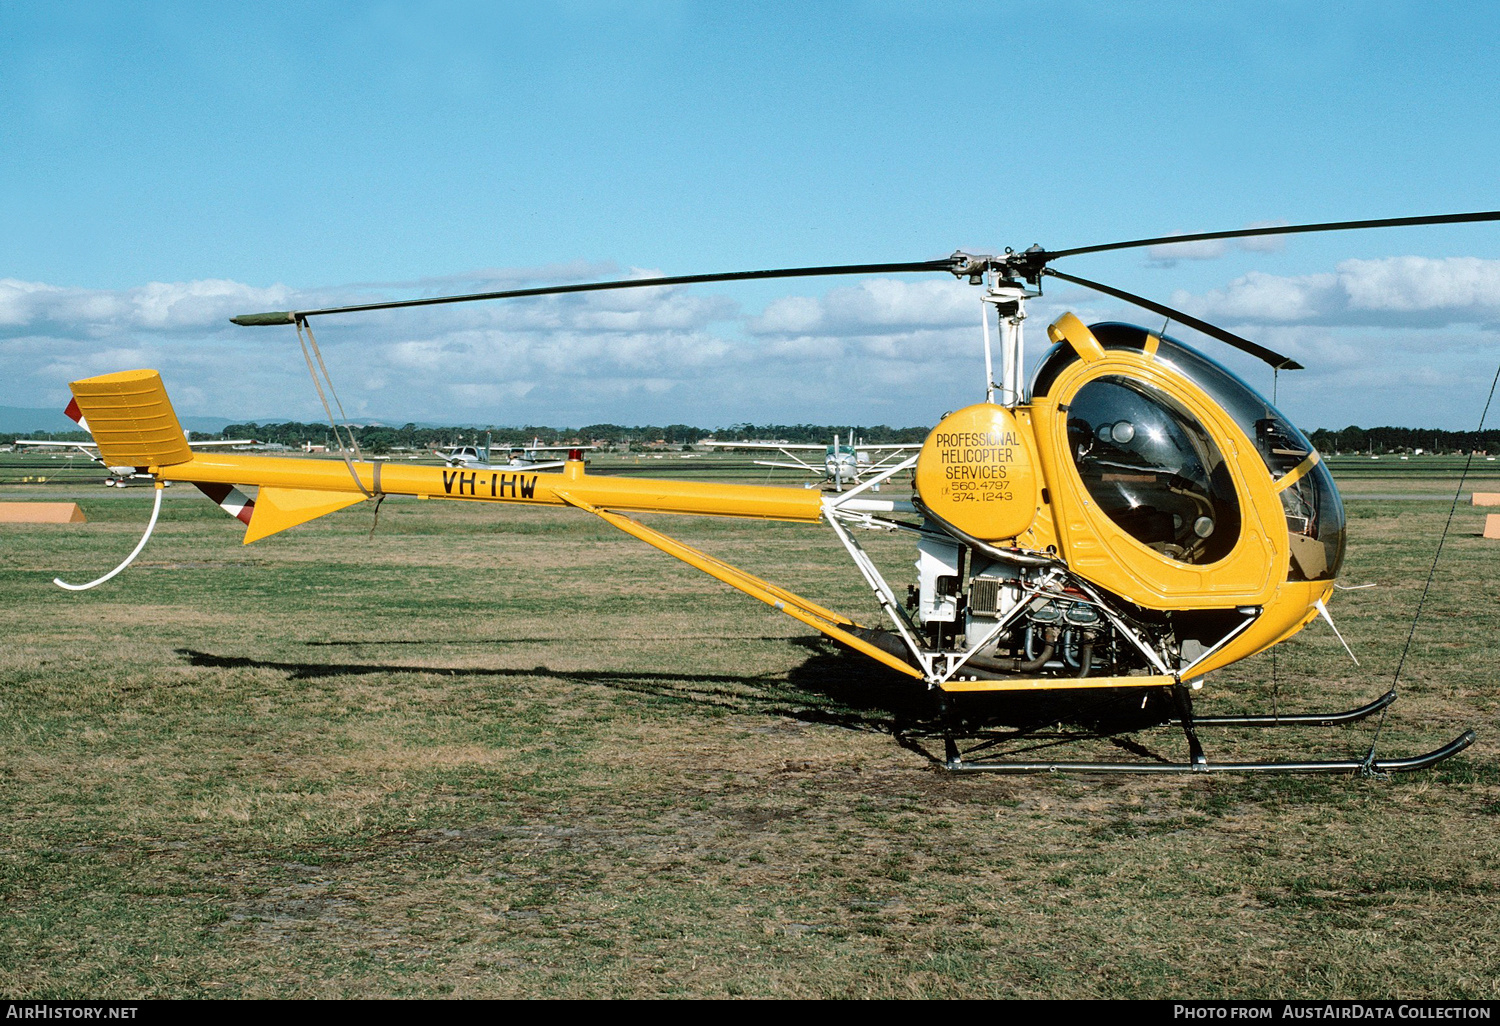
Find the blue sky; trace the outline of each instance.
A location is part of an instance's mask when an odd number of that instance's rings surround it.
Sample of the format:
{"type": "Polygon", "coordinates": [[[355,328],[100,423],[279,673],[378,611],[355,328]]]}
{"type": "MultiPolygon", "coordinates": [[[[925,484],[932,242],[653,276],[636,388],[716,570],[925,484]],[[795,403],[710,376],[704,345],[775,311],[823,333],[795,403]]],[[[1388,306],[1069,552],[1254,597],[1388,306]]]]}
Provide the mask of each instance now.
{"type": "MultiPolygon", "coordinates": [[[[231,11],[201,5],[6,3],[0,17],[0,405],[60,406],[70,378],[136,366],[160,367],[182,414],[313,419],[320,411],[290,330],[232,328],[232,313],[651,271],[667,274],[804,264],[927,259],[962,249],[1063,247],[1177,231],[1500,208],[1500,113],[1494,5],[1344,4],[274,4],[231,11]]],[[[326,320],[316,325],[346,405],[358,415],[394,420],[518,423],[787,421],[918,424],[980,397],[976,294],[960,282],[908,278],[702,287],[326,320]]],[[[1275,248],[1082,256],[1060,268],[1172,303],[1297,357],[1310,369],[1280,379],[1280,403],[1299,424],[1473,427],[1500,354],[1500,225],[1300,237],[1275,248]]],[[[1027,322],[1035,363],[1046,321],[1063,311],[1158,325],[1155,317],[1055,283],[1027,322]]],[[[1269,372],[1236,356],[1225,360],[1268,390],[1269,372]]]]}

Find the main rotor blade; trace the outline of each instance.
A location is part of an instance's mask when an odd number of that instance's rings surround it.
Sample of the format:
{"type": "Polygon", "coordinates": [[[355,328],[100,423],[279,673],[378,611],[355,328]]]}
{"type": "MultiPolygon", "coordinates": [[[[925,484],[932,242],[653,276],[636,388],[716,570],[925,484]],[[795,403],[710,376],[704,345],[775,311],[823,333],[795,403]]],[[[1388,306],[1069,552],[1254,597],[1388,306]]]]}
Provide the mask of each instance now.
{"type": "Polygon", "coordinates": [[[442,297],[374,303],[308,310],[248,314],[231,318],[232,323],[245,326],[257,326],[292,323],[311,316],[425,306],[485,300],[714,282],[801,277],[912,272],[951,271],[955,260],[951,258],[920,262],[837,265],[714,273],[551,286],[442,297]]]}
{"type": "Polygon", "coordinates": [[[1300,363],[1223,329],[1185,313],[1136,295],[1105,285],[1059,272],[1049,267],[1042,269],[1041,274],[1052,276],[1120,299],[1192,327],[1201,332],[1257,357],[1277,369],[1296,370],[1304,369],[1300,363]]]}
{"type": "Polygon", "coordinates": [[[1463,223],[1500,220],[1500,211],[1479,212],[1295,225],[1283,225],[1142,239],[1047,252],[1045,256],[1048,261],[1072,255],[1166,244],[1275,235],[1405,226],[1463,223]]]}

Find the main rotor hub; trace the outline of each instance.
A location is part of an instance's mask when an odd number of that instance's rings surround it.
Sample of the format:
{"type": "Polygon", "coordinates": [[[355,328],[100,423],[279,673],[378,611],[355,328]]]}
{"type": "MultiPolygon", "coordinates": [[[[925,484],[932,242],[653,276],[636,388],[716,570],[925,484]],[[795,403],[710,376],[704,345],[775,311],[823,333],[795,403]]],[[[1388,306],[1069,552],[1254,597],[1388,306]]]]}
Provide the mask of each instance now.
{"type": "Polygon", "coordinates": [[[957,250],[950,258],[950,271],[957,277],[968,277],[970,284],[982,285],[985,273],[993,271],[1002,279],[1020,279],[1037,285],[1048,258],[1047,252],[1037,244],[1022,252],[1007,250],[1004,255],[972,254],[957,250]]]}

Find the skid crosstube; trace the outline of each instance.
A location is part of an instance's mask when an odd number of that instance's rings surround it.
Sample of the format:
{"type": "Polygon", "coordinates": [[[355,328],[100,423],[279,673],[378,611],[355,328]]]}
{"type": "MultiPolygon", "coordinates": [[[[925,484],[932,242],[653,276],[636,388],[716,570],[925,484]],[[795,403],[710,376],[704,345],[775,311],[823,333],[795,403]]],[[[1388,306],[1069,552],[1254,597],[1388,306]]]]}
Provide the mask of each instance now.
{"type": "Polygon", "coordinates": [[[1374,775],[1417,770],[1432,766],[1467,748],[1477,738],[1474,730],[1469,730],[1446,745],[1425,754],[1403,759],[1278,762],[1216,763],[1206,761],[1191,763],[1017,762],[995,761],[965,763],[950,739],[947,746],[946,769],[955,772],[984,772],[1014,774],[1053,772],[1098,773],[1240,773],[1367,774],[1374,775]]]}

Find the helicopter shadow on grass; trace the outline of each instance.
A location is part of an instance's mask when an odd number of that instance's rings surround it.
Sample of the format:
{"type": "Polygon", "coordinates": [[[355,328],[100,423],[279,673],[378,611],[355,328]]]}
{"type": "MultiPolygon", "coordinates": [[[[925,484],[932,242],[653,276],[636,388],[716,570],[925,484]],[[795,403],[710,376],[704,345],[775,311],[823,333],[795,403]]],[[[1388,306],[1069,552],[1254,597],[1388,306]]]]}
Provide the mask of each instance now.
{"type": "MultiPolygon", "coordinates": [[[[522,637],[482,637],[395,639],[367,639],[349,638],[333,640],[315,640],[302,642],[309,648],[364,648],[400,646],[434,647],[535,645],[555,642],[563,639],[531,635],[522,637]]],[[[670,641],[679,642],[699,640],[721,640],[721,634],[696,638],[679,635],[657,636],[631,635],[635,641],[670,641]]],[[[788,640],[782,635],[738,636],[737,641],[755,641],[778,642],[788,640]]]]}
{"type": "MultiPolygon", "coordinates": [[[[740,675],[627,668],[562,670],[543,665],[527,667],[452,667],[404,663],[277,660],[180,648],[176,652],[190,666],[219,669],[261,669],[284,673],[292,681],[398,674],[424,674],[480,680],[544,678],[600,687],[696,708],[708,708],[735,714],[783,717],[887,734],[920,716],[922,707],[930,708],[920,690],[894,674],[872,687],[864,666],[855,674],[852,660],[815,650],[808,661],[838,663],[832,671],[799,667],[790,673],[740,675]],[[835,694],[817,682],[840,681],[835,694]]],[[[817,639],[767,637],[758,639],[820,650],[817,639]]],[[[534,636],[524,639],[485,639],[476,645],[536,644],[548,640],[534,636]]],[[[371,645],[383,647],[392,642],[310,641],[308,647],[371,645]]],[[[433,642],[394,642],[429,645],[433,642]]]]}
{"type": "MultiPolygon", "coordinates": [[[[927,748],[936,738],[962,738],[985,749],[1019,745],[1024,747],[1003,754],[1016,755],[1102,736],[1137,755],[1165,762],[1164,758],[1123,735],[1161,724],[1169,717],[1168,700],[1152,691],[1143,704],[1140,692],[1012,692],[951,695],[927,690],[920,682],[877,665],[818,636],[791,638],[779,636],[756,639],[794,645],[806,651],[807,659],[785,673],[751,675],[673,672],[632,668],[560,670],[547,667],[451,667],[389,663],[274,660],[181,648],[176,651],[190,666],[219,669],[262,669],[285,673],[289,680],[316,680],[349,676],[418,674],[477,679],[550,678],[728,714],[784,718],[851,730],[884,734],[935,764],[943,761],[927,748]]],[[[309,642],[308,647],[387,645],[387,641],[309,642]]],[[[478,644],[520,644],[518,639],[485,639],[478,644]]],[[[524,640],[531,645],[547,639],[532,637],[524,640]]]]}
{"type": "MultiPolygon", "coordinates": [[[[948,693],[931,690],[913,679],[872,664],[867,658],[821,638],[788,639],[809,651],[809,658],[786,675],[788,684],[806,693],[821,695],[838,706],[881,709],[880,728],[902,745],[938,765],[945,761],[930,750],[932,742],[948,738],[964,742],[969,752],[1010,758],[1100,737],[1138,756],[1161,762],[1171,761],[1125,735],[1166,723],[1172,716],[1170,696],[1161,689],[1150,689],[1144,700],[1140,689],[1110,689],[948,693]]],[[[836,718],[823,718],[815,709],[801,713],[801,719],[847,726],[836,718]]]]}

